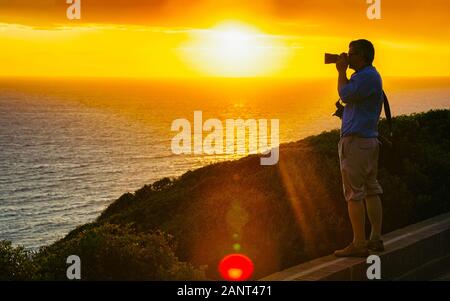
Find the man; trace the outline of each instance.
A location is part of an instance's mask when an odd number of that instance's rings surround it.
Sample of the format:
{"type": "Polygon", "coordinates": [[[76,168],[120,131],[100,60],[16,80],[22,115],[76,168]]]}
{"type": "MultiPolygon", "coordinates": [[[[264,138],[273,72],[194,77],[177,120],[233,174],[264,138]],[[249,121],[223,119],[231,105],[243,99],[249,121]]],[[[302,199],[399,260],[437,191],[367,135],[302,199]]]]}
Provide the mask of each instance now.
{"type": "Polygon", "coordinates": [[[357,40],[350,43],[348,55],[343,52],[336,64],[339,75],[338,80],[338,90],[341,100],[346,104],[344,110],[342,118],[341,137],[338,147],[344,194],[353,231],[353,242],[344,249],[335,251],[335,256],[342,257],[368,257],[369,251],[376,252],[385,251],[381,238],[382,216],[382,204],[378,195],[384,192],[377,180],[378,158],[379,154],[378,125],[383,103],[382,79],[376,69],[372,66],[375,52],[372,43],[366,40],[357,40]],[[372,227],[370,241],[366,241],[365,226],[366,209],[372,227]],[[356,71],[348,80],[346,73],[348,67],[356,71]]]}

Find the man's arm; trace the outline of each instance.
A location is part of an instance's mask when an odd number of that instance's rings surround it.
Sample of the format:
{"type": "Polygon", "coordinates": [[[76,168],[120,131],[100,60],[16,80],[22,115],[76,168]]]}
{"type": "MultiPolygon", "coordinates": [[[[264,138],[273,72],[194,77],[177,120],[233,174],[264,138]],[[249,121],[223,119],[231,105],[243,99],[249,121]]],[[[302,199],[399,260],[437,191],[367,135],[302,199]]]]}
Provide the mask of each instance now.
{"type": "Polygon", "coordinates": [[[342,88],[349,83],[349,81],[347,77],[346,70],[344,71],[339,71],[338,82],[338,92],[341,91],[342,88]]]}
{"type": "Polygon", "coordinates": [[[336,67],[338,71],[339,76],[338,77],[338,93],[340,93],[341,89],[346,85],[349,83],[346,72],[348,67],[347,53],[342,53],[336,64],[336,67]]]}

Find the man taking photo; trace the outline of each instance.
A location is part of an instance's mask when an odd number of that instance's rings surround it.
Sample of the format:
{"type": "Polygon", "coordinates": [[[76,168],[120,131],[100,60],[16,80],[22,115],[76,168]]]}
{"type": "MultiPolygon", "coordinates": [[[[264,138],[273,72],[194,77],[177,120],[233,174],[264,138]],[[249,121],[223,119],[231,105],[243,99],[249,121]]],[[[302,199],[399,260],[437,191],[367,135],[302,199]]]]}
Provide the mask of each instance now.
{"type": "Polygon", "coordinates": [[[382,205],[379,196],[383,191],[377,179],[379,149],[378,130],[378,123],[382,109],[383,99],[383,92],[381,76],[372,64],[374,59],[375,52],[372,43],[366,40],[357,40],[350,43],[348,55],[345,53],[341,54],[336,64],[339,75],[338,80],[338,92],[341,99],[345,104],[342,118],[341,137],[338,147],[344,194],[353,231],[353,242],[344,249],[335,251],[335,256],[342,257],[368,257],[369,251],[376,252],[384,252],[384,245],[381,239],[382,217],[382,205]],[[365,228],[366,211],[371,224],[371,232],[370,239],[366,241],[365,228]],[[348,68],[355,70],[349,81],[346,73],[348,68]]]}

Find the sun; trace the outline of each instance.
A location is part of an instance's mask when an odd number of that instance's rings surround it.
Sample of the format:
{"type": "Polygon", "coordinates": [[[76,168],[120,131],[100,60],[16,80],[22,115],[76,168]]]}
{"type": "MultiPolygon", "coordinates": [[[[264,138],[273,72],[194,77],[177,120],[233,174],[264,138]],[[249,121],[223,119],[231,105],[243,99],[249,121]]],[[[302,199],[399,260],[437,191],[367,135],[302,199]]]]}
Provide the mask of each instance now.
{"type": "Polygon", "coordinates": [[[282,43],[279,38],[260,32],[257,28],[244,24],[236,22],[226,22],[209,29],[202,30],[198,30],[192,33],[190,41],[181,47],[183,58],[193,67],[203,73],[211,75],[230,77],[240,77],[266,75],[276,70],[281,64],[286,53],[282,43]]]}

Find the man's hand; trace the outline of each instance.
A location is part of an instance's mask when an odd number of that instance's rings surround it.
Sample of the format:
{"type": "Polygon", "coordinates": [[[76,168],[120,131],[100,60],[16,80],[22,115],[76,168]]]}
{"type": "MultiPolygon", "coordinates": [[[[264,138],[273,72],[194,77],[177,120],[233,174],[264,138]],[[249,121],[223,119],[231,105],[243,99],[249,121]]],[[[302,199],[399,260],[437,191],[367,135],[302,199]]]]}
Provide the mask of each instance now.
{"type": "Polygon", "coordinates": [[[346,53],[342,53],[339,58],[337,62],[336,63],[336,67],[339,73],[345,73],[348,67],[348,58],[346,53]]]}

